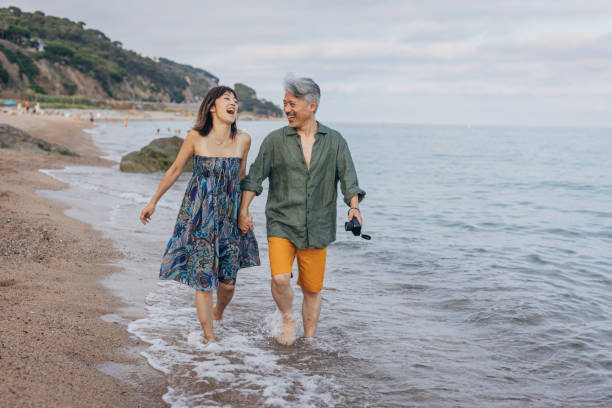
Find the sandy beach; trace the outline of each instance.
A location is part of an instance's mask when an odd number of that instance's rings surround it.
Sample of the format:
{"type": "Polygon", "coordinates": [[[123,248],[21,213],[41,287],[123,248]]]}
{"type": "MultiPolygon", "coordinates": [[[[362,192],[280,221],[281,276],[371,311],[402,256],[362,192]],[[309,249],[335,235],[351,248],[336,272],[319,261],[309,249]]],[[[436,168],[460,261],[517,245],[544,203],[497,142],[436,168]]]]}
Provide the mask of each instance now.
{"type": "Polygon", "coordinates": [[[0,349],[0,392],[3,406],[12,407],[44,406],[63,407],[155,407],[168,406],[160,399],[166,390],[165,378],[149,367],[136,352],[142,345],[140,341],[129,335],[122,324],[103,321],[101,317],[114,312],[122,304],[99,284],[100,279],[115,270],[107,263],[121,256],[112,243],[88,225],[64,215],[65,207],[36,195],[36,190],[65,188],[64,184],[38,171],[72,165],[110,166],[112,162],[101,158],[90,137],[81,129],[90,125],[86,122],[62,117],[13,116],[0,112],[0,122],[19,128],[40,139],[65,146],[77,153],[78,157],[0,149],[0,349]]]}

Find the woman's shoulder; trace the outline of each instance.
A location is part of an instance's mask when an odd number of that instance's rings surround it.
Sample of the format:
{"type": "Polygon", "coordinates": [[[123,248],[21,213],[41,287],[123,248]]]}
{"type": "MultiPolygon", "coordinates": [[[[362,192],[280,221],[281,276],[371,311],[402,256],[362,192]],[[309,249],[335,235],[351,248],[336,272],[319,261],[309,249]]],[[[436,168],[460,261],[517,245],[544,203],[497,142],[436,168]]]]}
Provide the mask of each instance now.
{"type": "Polygon", "coordinates": [[[236,135],[236,139],[241,149],[249,149],[251,144],[251,136],[247,133],[243,131],[239,130],[238,129],[238,133],[236,135]]]}
{"type": "Polygon", "coordinates": [[[199,132],[198,131],[194,129],[190,129],[187,133],[186,139],[194,139],[201,136],[199,132]]]}
{"type": "Polygon", "coordinates": [[[244,156],[245,154],[249,152],[251,144],[251,136],[247,133],[243,131],[239,130],[238,129],[238,133],[236,135],[237,145],[238,143],[238,148],[240,152],[240,156],[244,156]]]}
{"type": "Polygon", "coordinates": [[[200,137],[201,137],[199,132],[193,129],[192,129],[187,132],[184,143],[191,146],[195,146],[200,137]]]}
{"type": "Polygon", "coordinates": [[[250,143],[251,139],[251,137],[247,132],[240,130],[238,130],[236,136],[237,139],[239,143],[243,143],[247,142],[250,143]]]}

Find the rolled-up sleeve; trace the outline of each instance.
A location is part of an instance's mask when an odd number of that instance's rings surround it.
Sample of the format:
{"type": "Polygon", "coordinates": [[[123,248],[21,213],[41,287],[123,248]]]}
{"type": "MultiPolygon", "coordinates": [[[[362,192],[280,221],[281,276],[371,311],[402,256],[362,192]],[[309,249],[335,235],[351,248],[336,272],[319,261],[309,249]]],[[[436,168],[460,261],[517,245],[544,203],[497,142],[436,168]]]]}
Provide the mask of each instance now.
{"type": "Polygon", "coordinates": [[[262,143],[255,161],[251,165],[247,176],[240,182],[241,190],[253,191],[259,196],[263,190],[262,182],[269,176],[272,165],[272,158],[273,150],[269,135],[262,143]]]}
{"type": "Polygon", "coordinates": [[[357,195],[360,203],[367,193],[359,187],[357,175],[351,155],[346,141],[342,138],[339,147],[337,159],[337,174],[341,184],[341,190],[345,203],[350,206],[350,201],[353,196],[357,195]]]}

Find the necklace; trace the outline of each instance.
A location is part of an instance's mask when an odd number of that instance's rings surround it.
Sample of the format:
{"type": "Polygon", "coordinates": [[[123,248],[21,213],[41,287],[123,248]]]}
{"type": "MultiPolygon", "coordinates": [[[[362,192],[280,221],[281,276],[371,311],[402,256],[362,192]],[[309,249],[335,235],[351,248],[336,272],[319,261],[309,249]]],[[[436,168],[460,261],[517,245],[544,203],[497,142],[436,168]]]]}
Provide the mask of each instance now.
{"type": "Polygon", "coordinates": [[[224,138],[223,137],[221,142],[218,142],[215,136],[211,134],[211,137],[213,141],[216,145],[220,146],[224,144],[228,141],[229,137],[224,138]]]}

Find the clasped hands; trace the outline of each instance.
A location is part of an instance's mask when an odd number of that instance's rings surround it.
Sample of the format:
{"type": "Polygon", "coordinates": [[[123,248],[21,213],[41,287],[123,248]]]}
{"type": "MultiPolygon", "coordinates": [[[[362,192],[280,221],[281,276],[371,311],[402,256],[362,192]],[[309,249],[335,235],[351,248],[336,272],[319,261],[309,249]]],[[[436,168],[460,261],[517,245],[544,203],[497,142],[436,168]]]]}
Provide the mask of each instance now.
{"type": "Polygon", "coordinates": [[[238,222],[238,227],[242,234],[246,234],[249,230],[253,230],[254,228],[252,215],[248,212],[241,212],[239,213],[238,222]]]}

